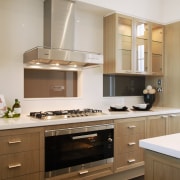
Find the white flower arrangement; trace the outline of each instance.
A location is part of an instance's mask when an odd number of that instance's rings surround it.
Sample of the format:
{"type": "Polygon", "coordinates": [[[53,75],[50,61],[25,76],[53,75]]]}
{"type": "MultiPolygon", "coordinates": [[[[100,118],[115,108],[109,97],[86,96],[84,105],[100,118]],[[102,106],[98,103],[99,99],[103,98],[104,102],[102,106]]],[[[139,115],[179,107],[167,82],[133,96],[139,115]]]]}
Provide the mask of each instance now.
{"type": "Polygon", "coordinates": [[[18,117],[16,113],[9,107],[7,107],[7,110],[4,114],[3,118],[13,118],[18,117]]]}
{"type": "Polygon", "coordinates": [[[156,92],[157,91],[153,88],[151,87],[153,86],[149,85],[146,87],[147,88],[143,90],[143,94],[155,94],[156,92]]]}

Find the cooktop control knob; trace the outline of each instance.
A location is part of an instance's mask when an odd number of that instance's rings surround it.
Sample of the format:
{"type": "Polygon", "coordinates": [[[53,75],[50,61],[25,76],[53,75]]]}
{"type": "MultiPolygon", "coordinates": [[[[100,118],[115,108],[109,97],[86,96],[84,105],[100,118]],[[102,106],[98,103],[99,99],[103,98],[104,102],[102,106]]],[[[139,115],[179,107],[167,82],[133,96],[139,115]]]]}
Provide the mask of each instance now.
{"type": "Polygon", "coordinates": [[[107,140],[108,142],[112,142],[113,140],[113,139],[109,137],[107,140]]]}

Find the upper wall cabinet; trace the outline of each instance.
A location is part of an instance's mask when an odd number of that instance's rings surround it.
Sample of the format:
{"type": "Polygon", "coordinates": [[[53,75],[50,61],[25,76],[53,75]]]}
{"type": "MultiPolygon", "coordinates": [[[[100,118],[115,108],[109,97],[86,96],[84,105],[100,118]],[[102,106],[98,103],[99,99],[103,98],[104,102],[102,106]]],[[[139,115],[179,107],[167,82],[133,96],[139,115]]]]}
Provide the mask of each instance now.
{"type": "Polygon", "coordinates": [[[163,75],[163,26],[129,17],[118,14],[113,14],[108,16],[104,17],[104,74],[116,74],[120,73],[125,74],[148,75],[163,75]]]}

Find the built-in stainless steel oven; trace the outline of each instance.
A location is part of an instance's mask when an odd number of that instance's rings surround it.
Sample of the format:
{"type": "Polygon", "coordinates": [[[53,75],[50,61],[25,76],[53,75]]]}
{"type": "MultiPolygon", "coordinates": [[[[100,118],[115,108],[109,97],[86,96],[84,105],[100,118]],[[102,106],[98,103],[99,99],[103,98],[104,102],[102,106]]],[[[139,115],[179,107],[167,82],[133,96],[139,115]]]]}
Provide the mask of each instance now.
{"type": "Polygon", "coordinates": [[[113,144],[114,144],[113,140],[114,134],[114,124],[104,124],[102,125],[88,126],[64,129],[48,130],[45,131],[45,177],[52,177],[57,175],[71,172],[75,171],[79,171],[80,174],[88,173],[88,168],[96,166],[103,164],[112,163],[113,161],[113,153],[114,149],[113,144]]]}

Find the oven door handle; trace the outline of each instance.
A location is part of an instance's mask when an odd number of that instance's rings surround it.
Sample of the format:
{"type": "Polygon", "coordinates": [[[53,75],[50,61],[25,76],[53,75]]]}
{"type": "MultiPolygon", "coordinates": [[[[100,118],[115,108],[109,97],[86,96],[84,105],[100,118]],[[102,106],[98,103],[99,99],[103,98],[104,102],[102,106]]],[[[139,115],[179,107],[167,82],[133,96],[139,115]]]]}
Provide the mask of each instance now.
{"type": "Polygon", "coordinates": [[[74,140],[78,139],[89,138],[96,137],[97,135],[97,133],[92,133],[94,134],[83,135],[77,136],[73,136],[72,139],[74,140]]]}

